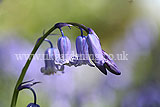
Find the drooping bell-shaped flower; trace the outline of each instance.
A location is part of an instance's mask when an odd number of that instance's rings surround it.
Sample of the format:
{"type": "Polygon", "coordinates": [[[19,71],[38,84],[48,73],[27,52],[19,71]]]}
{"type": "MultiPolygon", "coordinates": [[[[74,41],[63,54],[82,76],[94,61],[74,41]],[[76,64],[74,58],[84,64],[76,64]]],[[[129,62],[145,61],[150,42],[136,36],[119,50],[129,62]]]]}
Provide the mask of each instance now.
{"type": "Polygon", "coordinates": [[[31,103],[26,106],[28,107],[41,107],[37,104],[31,103]]]}
{"type": "Polygon", "coordinates": [[[91,33],[93,30],[89,28],[88,29],[90,33],[88,35],[86,40],[87,40],[89,55],[90,53],[90,58],[99,70],[106,75],[107,75],[107,71],[104,65],[105,63],[104,58],[102,52],[102,50],[98,36],[94,33],[91,33]]]}
{"type": "Polygon", "coordinates": [[[92,67],[93,67],[95,66],[91,64],[89,60],[88,45],[86,40],[86,36],[78,36],[76,40],[76,52],[77,50],[78,59],[76,63],[77,66],[79,66],[83,64],[87,64],[92,67]]]}
{"type": "Polygon", "coordinates": [[[54,48],[48,48],[45,52],[45,67],[43,67],[41,68],[41,72],[45,74],[46,75],[48,75],[56,73],[58,71],[62,71],[63,73],[64,69],[64,65],[60,65],[58,64],[59,62],[58,63],[59,57],[59,53],[58,49],[54,48]]]}
{"type": "Polygon", "coordinates": [[[55,49],[53,48],[48,48],[45,52],[45,57],[44,55],[45,63],[45,67],[43,67],[41,68],[41,72],[45,74],[45,75],[49,75],[55,73],[57,70],[54,60],[55,60],[55,54],[54,53],[55,49]]]}
{"type": "Polygon", "coordinates": [[[60,58],[61,58],[63,62],[61,63],[64,64],[69,63],[69,61],[71,57],[71,43],[68,37],[66,36],[64,36],[64,35],[61,29],[60,28],[62,35],[63,36],[58,39],[58,43],[57,43],[60,54],[60,58]]]}
{"type": "Polygon", "coordinates": [[[52,43],[48,40],[44,40],[50,43],[51,47],[46,50],[45,53],[44,59],[45,63],[45,67],[43,67],[41,68],[41,72],[45,74],[46,75],[48,75],[56,73],[58,71],[62,71],[63,73],[64,69],[64,65],[61,65],[59,64],[60,56],[58,49],[54,48],[53,47],[52,43]]]}
{"type": "Polygon", "coordinates": [[[118,68],[117,66],[112,59],[106,52],[102,50],[99,39],[95,32],[92,29],[88,28],[89,32],[88,36],[87,37],[88,48],[90,56],[91,59],[98,69],[102,72],[107,75],[107,70],[105,69],[107,69],[112,73],[118,75],[122,74],[121,73],[118,68]]]}
{"type": "Polygon", "coordinates": [[[103,55],[105,59],[105,67],[112,73],[118,75],[122,74],[121,73],[118,68],[117,66],[110,56],[103,50],[102,51],[103,55]]]}

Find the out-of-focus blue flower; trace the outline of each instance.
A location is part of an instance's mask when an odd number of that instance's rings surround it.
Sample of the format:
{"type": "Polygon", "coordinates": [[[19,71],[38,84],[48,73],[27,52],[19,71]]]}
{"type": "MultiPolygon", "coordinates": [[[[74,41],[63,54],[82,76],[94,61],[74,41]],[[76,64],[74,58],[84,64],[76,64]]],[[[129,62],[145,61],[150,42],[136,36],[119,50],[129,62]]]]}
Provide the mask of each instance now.
{"type": "Polygon", "coordinates": [[[122,101],[122,105],[120,106],[125,107],[160,107],[160,88],[159,84],[155,83],[151,83],[153,84],[148,84],[144,86],[143,86],[139,89],[129,92],[125,97],[124,95],[124,99],[122,101]]]}
{"type": "Polygon", "coordinates": [[[58,43],[57,43],[60,54],[60,58],[63,60],[62,64],[69,63],[70,58],[71,54],[71,43],[68,37],[64,36],[63,36],[58,39],[58,43]]]}
{"type": "Polygon", "coordinates": [[[41,68],[41,72],[45,74],[46,75],[48,75],[56,73],[58,71],[63,71],[64,69],[64,65],[60,65],[56,64],[56,60],[58,63],[59,57],[59,53],[58,49],[54,48],[48,48],[45,52],[45,67],[43,67],[41,68]]]}
{"type": "Polygon", "coordinates": [[[31,103],[26,106],[28,107],[41,107],[37,104],[31,103]]]}

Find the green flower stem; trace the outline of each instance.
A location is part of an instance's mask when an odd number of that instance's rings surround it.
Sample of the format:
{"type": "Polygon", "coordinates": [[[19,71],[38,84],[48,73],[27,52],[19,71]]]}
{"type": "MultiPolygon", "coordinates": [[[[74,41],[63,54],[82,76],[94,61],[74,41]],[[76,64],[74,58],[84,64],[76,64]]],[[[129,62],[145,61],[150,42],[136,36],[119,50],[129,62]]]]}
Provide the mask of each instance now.
{"type": "Polygon", "coordinates": [[[36,94],[34,90],[30,87],[31,88],[23,88],[26,89],[30,89],[28,90],[32,91],[34,98],[34,104],[36,104],[37,100],[36,94]]]}
{"type": "MultiPolygon", "coordinates": [[[[11,107],[16,107],[17,100],[19,92],[18,87],[22,82],[29,66],[32,60],[34,55],[42,43],[48,35],[56,29],[56,27],[54,26],[46,32],[38,42],[33,49],[24,67],[23,68],[21,73],[16,84],[15,89],[14,87],[14,92],[12,98],[11,107]]],[[[87,28],[88,27],[86,27],[83,25],[75,23],[68,23],[66,24],[71,24],[71,25],[80,27],[84,29],[87,33],[89,32],[87,28]]]]}
{"type": "Polygon", "coordinates": [[[66,23],[69,24],[70,24],[74,26],[77,26],[83,29],[88,33],[89,33],[88,28],[85,26],[81,24],[70,22],[66,23]]]}
{"type": "Polygon", "coordinates": [[[12,98],[11,107],[16,107],[16,104],[19,92],[18,87],[22,82],[26,73],[27,70],[32,60],[34,55],[44,40],[50,33],[56,29],[54,25],[50,30],[43,35],[43,36],[35,46],[32,51],[24,67],[23,68],[18,80],[16,84],[12,98]]]}

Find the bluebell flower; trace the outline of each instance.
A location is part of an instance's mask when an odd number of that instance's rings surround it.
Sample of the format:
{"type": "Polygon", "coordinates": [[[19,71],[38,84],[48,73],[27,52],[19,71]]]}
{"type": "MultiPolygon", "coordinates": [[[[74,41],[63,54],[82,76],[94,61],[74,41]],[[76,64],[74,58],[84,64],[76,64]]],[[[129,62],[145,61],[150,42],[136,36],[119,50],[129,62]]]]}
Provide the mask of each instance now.
{"type": "Polygon", "coordinates": [[[59,57],[59,53],[58,49],[54,48],[48,48],[45,52],[45,67],[43,67],[41,68],[41,72],[45,74],[46,75],[48,75],[56,73],[58,71],[62,71],[63,73],[64,69],[64,65],[60,65],[58,64],[59,62],[58,63],[59,57]]]}
{"type": "Polygon", "coordinates": [[[76,49],[78,56],[77,63],[76,61],[76,66],[81,66],[79,65],[87,64],[92,67],[93,67],[95,66],[91,64],[89,60],[88,45],[86,40],[86,36],[78,36],[76,40],[76,49]]]}
{"type": "Polygon", "coordinates": [[[71,57],[71,43],[68,37],[67,37],[63,35],[61,35],[63,36],[58,39],[58,43],[57,43],[60,54],[60,58],[63,60],[62,64],[70,63],[69,62],[69,61],[71,57]]]}
{"type": "Polygon", "coordinates": [[[26,106],[28,107],[41,107],[37,104],[31,103],[26,106]]]}
{"type": "Polygon", "coordinates": [[[92,34],[88,34],[87,38],[88,48],[90,56],[90,58],[99,70],[106,75],[107,75],[107,71],[104,65],[105,62],[104,59],[102,52],[101,46],[99,40],[96,35],[92,34]]]}
{"type": "Polygon", "coordinates": [[[81,31],[81,36],[78,36],[76,39],[76,49],[78,57],[77,59],[73,60],[73,63],[71,63],[75,66],[79,66],[88,64],[89,66],[93,67],[95,66],[91,64],[89,59],[88,46],[86,39],[86,36],[83,35],[83,29],[79,27],[79,28],[81,31]]]}
{"type": "MultiPolygon", "coordinates": [[[[74,65],[75,67],[88,64],[89,66],[94,67],[94,66],[95,65],[100,71],[106,75],[107,75],[107,69],[112,73],[118,75],[120,75],[121,74],[117,66],[114,62],[105,51],[102,50],[99,38],[98,37],[94,31],[90,28],[84,30],[88,33],[87,37],[83,35],[83,29],[79,26],[80,31],[81,29],[81,36],[78,36],[76,39],[76,49],[78,57],[74,56],[75,57],[71,57],[71,43],[68,37],[66,36],[64,36],[64,34],[61,28],[65,26],[69,26],[68,27],[72,26],[71,24],[63,23],[58,23],[54,26],[60,30],[62,37],[59,38],[57,43],[58,47],[58,52],[56,48],[53,48],[53,47],[50,41],[47,41],[51,44],[51,48],[48,48],[45,52],[45,67],[43,67],[41,68],[41,72],[47,75],[53,74],[57,72],[58,71],[64,71],[64,65],[66,65],[70,66],[74,65]],[[58,60],[55,58],[55,54],[57,57],[57,53],[59,55],[60,52],[60,56],[58,56],[58,60]],[[95,64],[94,65],[89,61],[91,60],[95,64]]],[[[82,27],[84,27],[83,25],[82,27]]]]}
{"type": "Polygon", "coordinates": [[[43,67],[41,68],[41,72],[47,75],[49,75],[56,72],[57,71],[56,66],[54,60],[55,60],[54,49],[55,48],[48,48],[45,52],[45,67],[43,67]]]}
{"type": "Polygon", "coordinates": [[[111,72],[117,75],[120,75],[120,71],[118,69],[116,65],[107,54],[103,51],[102,50],[100,42],[98,37],[94,31],[90,28],[88,28],[89,32],[88,36],[87,37],[88,51],[89,49],[90,58],[99,70],[106,75],[107,75],[107,69],[111,72]]]}
{"type": "MultiPolygon", "coordinates": [[[[56,73],[58,71],[62,71],[63,73],[64,69],[64,65],[59,64],[61,63],[60,56],[58,49],[53,47],[53,45],[51,41],[47,39],[43,40],[47,42],[50,44],[50,48],[48,48],[45,52],[44,60],[45,64],[45,65],[46,66],[41,68],[41,72],[45,74],[46,75],[48,75],[56,73]]],[[[38,42],[40,39],[40,38],[36,41],[38,42]]]]}

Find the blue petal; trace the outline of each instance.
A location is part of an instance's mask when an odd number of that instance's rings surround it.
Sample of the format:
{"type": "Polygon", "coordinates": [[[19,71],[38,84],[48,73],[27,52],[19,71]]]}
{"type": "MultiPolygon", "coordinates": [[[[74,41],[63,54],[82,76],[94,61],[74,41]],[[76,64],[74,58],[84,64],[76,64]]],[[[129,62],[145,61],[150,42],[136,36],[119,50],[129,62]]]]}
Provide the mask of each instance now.
{"type": "Polygon", "coordinates": [[[84,56],[81,57],[86,57],[85,55],[87,55],[88,54],[88,46],[86,41],[86,37],[85,36],[82,37],[82,36],[78,36],[76,40],[76,50],[77,50],[77,53],[78,55],[84,55],[84,56]],[[84,54],[86,54],[84,55],[84,54]]]}
{"type": "Polygon", "coordinates": [[[107,75],[107,71],[104,65],[104,63],[95,63],[96,67],[103,73],[106,75],[107,75]]]}
{"type": "Polygon", "coordinates": [[[52,67],[50,68],[54,67],[55,54],[54,53],[54,48],[48,48],[45,52],[45,66],[48,67],[52,67]]]}
{"type": "Polygon", "coordinates": [[[45,52],[45,61],[44,59],[45,63],[45,67],[43,67],[41,68],[41,72],[45,74],[46,75],[48,75],[56,73],[58,71],[63,71],[64,70],[64,66],[56,63],[59,63],[58,59],[59,61],[59,51],[55,48],[48,48],[45,52]]]}
{"type": "Polygon", "coordinates": [[[83,45],[82,47],[83,43],[82,44],[83,40],[82,36],[78,36],[76,39],[76,48],[77,54],[82,54],[83,49],[83,45]]]}
{"type": "Polygon", "coordinates": [[[76,40],[76,48],[78,56],[78,59],[76,63],[77,63],[77,66],[79,66],[83,64],[87,64],[92,67],[93,67],[95,66],[91,64],[89,60],[88,47],[87,40],[86,42],[86,37],[84,36],[78,36],[76,40]]]}
{"type": "Polygon", "coordinates": [[[103,53],[103,55],[105,59],[105,67],[112,73],[118,75],[122,74],[121,73],[118,68],[117,66],[110,56],[104,51],[102,51],[103,53]]]}
{"type": "Polygon", "coordinates": [[[104,65],[105,61],[104,63],[104,57],[103,56],[101,47],[99,39],[97,35],[93,34],[88,34],[87,39],[88,48],[90,56],[90,58],[99,70],[106,75],[107,75],[107,70],[106,70],[104,65]]]}
{"type": "Polygon", "coordinates": [[[70,58],[71,54],[71,43],[68,37],[64,36],[63,36],[58,39],[58,43],[57,43],[59,51],[61,56],[60,55],[61,59],[65,62],[63,63],[69,63],[70,58]]]}

